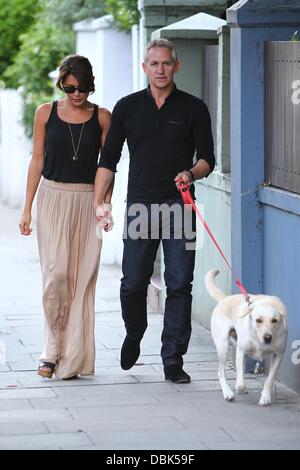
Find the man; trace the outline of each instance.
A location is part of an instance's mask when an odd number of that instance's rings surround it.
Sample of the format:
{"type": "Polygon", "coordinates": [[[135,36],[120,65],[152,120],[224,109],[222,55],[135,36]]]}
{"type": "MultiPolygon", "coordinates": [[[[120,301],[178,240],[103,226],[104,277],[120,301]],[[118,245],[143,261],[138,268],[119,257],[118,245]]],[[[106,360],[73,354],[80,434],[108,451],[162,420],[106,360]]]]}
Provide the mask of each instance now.
{"type": "MultiPolygon", "coordinates": [[[[140,352],[140,342],[147,327],[146,297],[157,251],[161,240],[163,246],[167,295],[165,308],[161,355],[164,366],[165,379],[177,383],[190,383],[190,377],[183,369],[183,361],[182,356],[186,353],[191,333],[191,294],[195,255],[195,249],[187,249],[187,239],[184,232],[179,239],[175,232],[175,216],[169,220],[170,237],[162,237],[163,216],[159,218],[158,237],[154,236],[151,224],[151,211],[155,204],[163,204],[169,207],[175,203],[178,207],[183,208],[180,194],[175,183],[180,177],[190,186],[194,181],[207,176],[213,170],[215,161],[209,113],[203,101],[176,88],[173,78],[179,67],[176,51],[173,44],[164,38],[149,43],[146,48],[143,69],[149,80],[149,88],[132,94],[118,101],[113,111],[111,125],[100,159],[95,181],[95,208],[100,204],[113,178],[125,139],[127,139],[130,156],[129,176],[125,225],[128,234],[124,237],[124,247],[122,267],[123,275],[121,282],[121,300],[122,312],[127,334],[121,350],[121,367],[126,370],[130,369],[138,359],[140,352]],[[142,205],[147,212],[146,218],[150,225],[140,237],[132,236],[129,229],[135,217],[131,212],[135,204],[142,205]],[[195,148],[197,161],[193,166],[195,148]]],[[[193,226],[196,220],[193,213],[193,226]]]]}

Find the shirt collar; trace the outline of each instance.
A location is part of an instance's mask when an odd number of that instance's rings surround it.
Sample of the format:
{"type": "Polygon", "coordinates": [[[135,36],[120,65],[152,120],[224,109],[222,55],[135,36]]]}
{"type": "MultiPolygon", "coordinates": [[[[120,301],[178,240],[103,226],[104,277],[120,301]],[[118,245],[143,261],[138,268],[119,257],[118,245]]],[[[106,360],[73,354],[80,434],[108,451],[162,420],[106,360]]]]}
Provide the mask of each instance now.
{"type": "MultiPolygon", "coordinates": [[[[172,90],[170,94],[166,97],[165,101],[169,100],[175,97],[178,92],[178,90],[176,85],[174,82],[173,86],[174,85],[172,90]]],[[[148,95],[152,100],[153,98],[151,91],[150,86],[149,84],[146,90],[148,95]]]]}

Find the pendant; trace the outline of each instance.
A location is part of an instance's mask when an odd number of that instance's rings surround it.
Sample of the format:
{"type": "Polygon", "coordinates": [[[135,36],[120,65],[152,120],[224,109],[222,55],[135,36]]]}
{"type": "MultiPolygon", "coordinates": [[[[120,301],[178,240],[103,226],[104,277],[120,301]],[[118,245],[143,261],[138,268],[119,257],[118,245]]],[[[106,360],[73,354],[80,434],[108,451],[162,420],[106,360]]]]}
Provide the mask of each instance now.
{"type": "Polygon", "coordinates": [[[78,156],[77,155],[73,155],[73,161],[77,161],[78,160],[78,156]]]}

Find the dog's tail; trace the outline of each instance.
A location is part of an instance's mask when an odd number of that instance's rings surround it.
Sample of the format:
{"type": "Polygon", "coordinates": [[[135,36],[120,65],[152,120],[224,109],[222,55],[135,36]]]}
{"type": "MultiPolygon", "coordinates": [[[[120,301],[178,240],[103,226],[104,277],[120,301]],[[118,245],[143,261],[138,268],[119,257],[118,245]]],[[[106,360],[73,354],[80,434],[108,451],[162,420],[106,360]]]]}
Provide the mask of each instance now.
{"type": "Polygon", "coordinates": [[[214,278],[219,274],[219,270],[215,269],[210,269],[205,276],[205,282],[206,288],[210,295],[217,301],[223,300],[223,299],[227,297],[227,295],[223,292],[216,286],[214,282],[214,278]]]}

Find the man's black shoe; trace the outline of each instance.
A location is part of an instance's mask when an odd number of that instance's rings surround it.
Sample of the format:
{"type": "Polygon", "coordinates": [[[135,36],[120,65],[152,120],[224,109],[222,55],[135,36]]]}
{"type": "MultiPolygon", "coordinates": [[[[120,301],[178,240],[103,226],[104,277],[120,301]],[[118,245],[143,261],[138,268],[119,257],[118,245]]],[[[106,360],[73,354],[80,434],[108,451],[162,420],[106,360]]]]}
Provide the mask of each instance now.
{"type": "Polygon", "coordinates": [[[139,357],[140,353],[140,341],[130,340],[127,335],[126,337],[121,348],[121,368],[125,370],[128,370],[133,367],[139,357]]]}
{"type": "Polygon", "coordinates": [[[166,366],[164,367],[165,379],[170,381],[174,383],[190,383],[191,378],[190,377],[183,369],[181,366],[174,364],[175,365],[166,366]]]}

